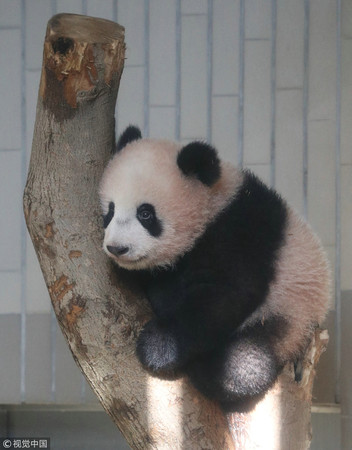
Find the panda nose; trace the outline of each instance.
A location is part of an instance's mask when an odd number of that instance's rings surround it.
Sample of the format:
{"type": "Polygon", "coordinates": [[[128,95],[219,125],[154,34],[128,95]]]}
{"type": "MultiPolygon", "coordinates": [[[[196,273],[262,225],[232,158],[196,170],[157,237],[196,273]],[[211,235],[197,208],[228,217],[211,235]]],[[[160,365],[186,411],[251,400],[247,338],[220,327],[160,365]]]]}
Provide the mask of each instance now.
{"type": "Polygon", "coordinates": [[[121,246],[112,246],[108,245],[107,248],[108,251],[112,254],[116,256],[120,256],[125,254],[129,251],[129,247],[121,246]]]}

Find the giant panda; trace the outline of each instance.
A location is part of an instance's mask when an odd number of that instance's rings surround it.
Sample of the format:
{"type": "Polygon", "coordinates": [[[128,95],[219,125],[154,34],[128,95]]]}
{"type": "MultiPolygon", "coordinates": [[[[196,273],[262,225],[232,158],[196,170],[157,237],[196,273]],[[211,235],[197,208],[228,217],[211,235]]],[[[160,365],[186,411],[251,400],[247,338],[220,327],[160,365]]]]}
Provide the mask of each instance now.
{"type": "Polygon", "coordinates": [[[327,259],[318,238],[304,220],[272,189],[268,187],[248,170],[240,170],[220,160],[216,150],[208,144],[198,141],[183,145],[165,140],[144,139],[137,127],[129,126],[119,138],[114,155],[104,171],[100,186],[100,194],[105,232],[103,247],[108,256],[114,260],[122,271],[131,272],[133,280],[141,284],[155,316],[144,326],[137,340],[136,352],[142,366],[157,374],[181,372],[186,374],[196,388],[206,396],[219,402],[225,407],[240,405],[262,396],[273,384],[285,364],[299,361],[308,345],[315,327],[322,322],[326,314],[330,293],[330,274],[327,259]]]}

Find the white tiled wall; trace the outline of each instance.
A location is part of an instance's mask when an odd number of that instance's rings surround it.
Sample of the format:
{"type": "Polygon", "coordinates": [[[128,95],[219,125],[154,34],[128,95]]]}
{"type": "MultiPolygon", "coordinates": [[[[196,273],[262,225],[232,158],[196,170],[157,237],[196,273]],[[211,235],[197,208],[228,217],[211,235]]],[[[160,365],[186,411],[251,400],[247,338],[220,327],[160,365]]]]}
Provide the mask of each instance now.
{"type": "Polygon", "coordinates": [[[182,17],[181,30],[182,28],[181,53],[181,139],[198,138],[203,137],[207,135],[207,116],[208,112],[207,107],[207,17],[204,15],[187,15],[182,17]],[[197,37],[198,38],[194,39],[196,29],[197,37]]]}
{"type": "Polygon", "coordinates": [[[15,149],[13,150],[7,150],[0,152],[0,207],[2,212],[0,215],[1,238],[0,239],[0,252],[1,256],[0,263],[0,271],[13,271],[20,270],[21,266],[21,221],[22,217],[21,204],[22,191],[21,174],[21,152],[15,149]]]}
{"type": "Polygon", "coordinates": [[[342,0],[341,62],[337,50],[337,0],[220,0],[0,0],[0,202],[0,317],[18,314],[19,339],[13,354],[0,343],[0,361],[16,360],[16,367],[25,366],[14,380],[13,389],[4,393],[0,383],[0,401],[47,401],[80,402],[89,397],[79,374],[72,375],[72,393],[65,393],[64,377],[75,372],[50,315],[50,303],[30,240],[26,235],[21,212],[21,198],[30,151],[42,57],[43,40],[48,19],[57,12],[85,13],[118,21],[126,27],[127,57],[120,87],[117,110],[117,129],[120,133],[129,122],[139,125],[145,133],[156,137],[179,138],[184,142],[196,138],[208,139],[218,148],[222,157],[235,163],[240,160],[269,183],[273,183],[298,211],[305,212],[323,241],[334,267],[341,272],[341,289],[352,290],[351,268],[352,264],[352,125],[352,9],[350,0],[342,0]],[[50,376],[35,380],[35,371],[40,362],[36,347],[47,335],[47,341],[40,352],[50,376]],[[36,330],[34,316],[48,316],[42,330],[36,330]],[[341,165],[336,166],[338,134],[341,127],[341,165]],[[341,195],[336,192],[336,177],[340,173],[341,195]],[[336,222],[341,228],[341,241],[336,240],[336,222]],[[341,208],[341,217],[336,218],[336,197],[341,208]],[[37,381],[44,387],[38,397],[37,381]],[[244,22],[239,21],[243,12],[244,22]]]}
{"type": "Polygon", "coordinates": [[[304,70],[303,66],[304,58],[304,2],[300,1],[280,0],[277,4],[277,39],[276,43],[277,53],[277,60],[276,83],[278,89],[299,88],[303,88],[303,82],[304,70]]]}
{"type": "Polygon", "coordinates": [[[341,212],[342,226],[341,230],[343,246],[341,250],[342,268],[343,266],[341,283],[342,285],[342,289],[350,289],[351,282],[352,268],[351,260],[352,258],[352,241],[351,237],[352,223],[352,205],[351,207],[352,199],[352,165],[344,164],[341,169],[341,189],[346,194],[342,196],[341,212]]]}
{"type": "Polygon", "coordinates": [[[149,17],[149,34],[150,38],[149,53],[149,100],[151,109],[158,106],[166,106],[175,108],[176,102],[176,54],[176,1],[155,0],[150,2],[149,17]]]}
{"type": "MultiPolygon", "coordinates": [[[[239,46],[233,43],[238,41],[239,31],[239,0],[220,2],[214,2],[213,7],[213,53],[212,58],[213,64],[212,68],[213,80],[212,92],[214,97],[221,96],[238,95],[239,79],[239,46]]],[[[233,123],[237,123],[235,120],[233,123]]]]}
{"type": "Polygon", "coordinates": [[[336,82],[336,0],[310,0],[310,22],[309,26],[310,30],[309,53],[309,120],[319,120],[326,119],[335,120],[336,114],[336,92],[335,88],[336,82]]]}
{"type": "Polygon", "coordinates": [[[277,150],[275,166],[276,180],[276,185],[279,190],[299,212],[303,213],[303,123],[302,119],[303,101],[301,89],[284,89],[278,91],[276,97],[276,132],[275,136],[277,150]]]}
{"type": "Polygon", "coordinates": [[[0,28],[0,60],[1,74],[0,95],[2,104],[7,106],[0,109],[1,137],[1,147],[4,149],[21,149],[21,133],[18,132],[18,128],[13,127],[14,119],[20,127],[21,113],[21,35],[19,28],[0,28]],[[11,52],[9,47],[9,43],[11,43],[11,52]]]}
{"type": "Polygon", "coordinates": [[[0,2],[0,27],[20,27],[21,23],[21,0],[5,0],[0,2]]]}
{"type": "Polygon", "coordinates": [[[244,94],[244,161],[245,165],[258,163],[263,164],[269,164],[271,143],[270,139],[271,107],[271,100],[270,83],[271,73],[270,42],[267,40],[245,40],[245,71],[244,94]]]}

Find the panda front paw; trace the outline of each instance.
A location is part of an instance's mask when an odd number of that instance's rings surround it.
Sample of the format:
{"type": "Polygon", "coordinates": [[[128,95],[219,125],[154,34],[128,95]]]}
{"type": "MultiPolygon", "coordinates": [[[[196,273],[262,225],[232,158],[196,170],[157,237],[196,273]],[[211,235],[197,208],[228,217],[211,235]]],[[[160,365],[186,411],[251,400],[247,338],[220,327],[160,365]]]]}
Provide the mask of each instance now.
{"type": "Polygon", "coordinates": [[[152,320],[145,325],[138,338],[136,349],[138,358],[143,366],[155,372],[168,371],[177,370],[180,366],[180,355],[179,346],[173,333],[165,326],[154,320],[152,320]]]}

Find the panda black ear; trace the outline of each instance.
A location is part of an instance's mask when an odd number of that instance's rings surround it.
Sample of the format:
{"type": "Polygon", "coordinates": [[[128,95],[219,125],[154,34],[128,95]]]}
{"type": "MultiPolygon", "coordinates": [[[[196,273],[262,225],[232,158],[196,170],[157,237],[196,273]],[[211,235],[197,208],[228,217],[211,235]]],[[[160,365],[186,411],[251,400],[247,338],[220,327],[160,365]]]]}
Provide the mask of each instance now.
{"type": "Polygon", "coordinates": [[[183,173],[188,176],[194,176],[207,186],[212,186],[219,178],[221,174],[220,161],[218,157],[217,152],[213,147],[205,143],[197,141],[194,141],[182,148],[179,153],[177,159],[177,164],[183,173]]]}
{"type": "Polygon", "coordinates": [[[116,148],[114,153],[118,152],[122,149],[129,143],[133,141],[138,140],[142,138],[142,135],[140,130],[138,127],[130,125],[125,130],[120,136],[116,145],[116,148]]]}

